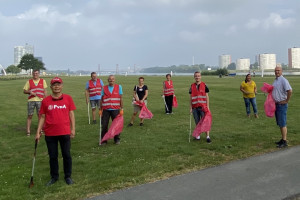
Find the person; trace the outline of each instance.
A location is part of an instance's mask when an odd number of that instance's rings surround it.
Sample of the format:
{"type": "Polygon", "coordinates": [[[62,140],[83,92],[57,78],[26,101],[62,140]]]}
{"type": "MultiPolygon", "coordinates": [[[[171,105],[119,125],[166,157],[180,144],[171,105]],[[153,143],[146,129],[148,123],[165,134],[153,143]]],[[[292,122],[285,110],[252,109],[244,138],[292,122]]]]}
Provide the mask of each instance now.
{"type": "Polygon", "coordinates": [[[173,81],[171,79],[171,74],[167,74],[166,77],[167,80],[163,82],[163,97],[165,101],[165,113],[168,114],[173,114],[172,110],[173,102],[173,97],[175,96],[174,92],[173,81]]]}
{"type": "Polygon", "coordinates": [[[27,124],[26,128],[27,132],[27,136],[30,136],[31,130],[32,116],[33,118],[34,111],[36,109],[38,115],[40,110],[42,100],[47,96],[47,89],[46,91],[47,86],[46,81],[43,79],[39,78],[40,72],[38,69],[36,69],[32,71],[32,79],[28,80],[25,85],[23,89],[23,93],[28,95],[28,100],[27,107],[28,113],[27,120],[27,124]]]}
{"type": "Polygon", "coordinates": [[[88,105],[89,101],[92,109],[92,112],[93,124],[96,124],[96,108],[97,106],[99,110],[101,109],[100,106],[101,94],[103,86],[104,85],[102,80],[98,78],[96,72],[92,72],[91,75],[91,80],[89,80],[86,84],[86,88],[85,92],[86,102],[88,105]]]}
{"type": "MultiPolygon", "coordinates": [[[[140,103],[144,103],[147,105],[148,88],[147,85],[144,85],[144,77],[139,77],[139,84],[134,86],[133,93],[133,101],[139,102],[140,103]]],[[[128,127],[133,126],[134,120],[137,114],[141,109],[141,107],[133,103],[133,115],[132,115],[130,123],[129,122],[128,127]]],[[[144,122],[144,120],[142,117],[140,120],[140,126],[143,126],[144,122]]]]}
{"type": "MultiPolygon", "coordinates": [[[[108,131],[108,126],[110,118],[112,118],[112,122],[119,114],[123,115],[123,102],[122,97],[123,93],[121,85],[115,84],[115,76],[111,74],[108,78],[108,85],[104,85],[102,92],[101,107],[100,115],[102,115],[102,127],[101,138],[103,138],[108,131]]],[[[115,144],[120,144],[120,134],[119,134],[114,137],[114,140],[115,144]]],[[[107,141],[104,141],[100,144],[103,145],[107,144],[107,141]]]]}
{"type": "Polygon", "coordinates": [[[45,98],[42,102],[40,113],[41,116],[35,138],[38,142],[41,136],[40,132],[44,124],[45,140],[47,145],[49,158],[51,179],[47,184],[48,187],[58,181],[59,176],[58,157],[58,141],[60,144],[63,160],[64,175],[65,181],[68,185],[73,184],[73,180],[71,179],[72,169],[72,160],[70,152],[71,143],[70,139],[73,139],[75,136],[75,119],[74,110],[76,109],[75,105],[71,96],[62,93],[63,86],[63,82],[61,78],[56,77],[51,80],[51,86],[52,94],[45,98]]]}
{"type": "Polygon", "coordinates": [[[280,128],[281,134],[282,137],[280,141],[276,142],[278,148],[288,147],[287,140],[287,115],[288,103],[292,95],[292,88],[290,85],[288,80],[282,76],[282,69],[280,66],[276,66],[275,71],[275,75],[276,77],[273,83],[273,87],[272,96],[275,101],[276,105],[276,109],[275,114],[277,124],[280,128]]]}
{"type": "MultiPolygon", "coordinates": [[[[205,115],[204,109],[207,107],[209,110],[209,90],[207,86],[204,82],[201,81],[201,73],[197,70],[194,74],[195,83],[191,84],[191,86],[189,90],[190,98],[190,111],[193,115],[196,124],[196,126],[199,122],[205,115]]],[[[206,139],[207,143],[211,143],[210,135],[208,130],[206,133],[206,139]]],[[[200,140],[200,134],[199,137],[195,138],[196,140],[200,140]]]]}
{"type": "Polygon", "coordinates": [[[256,98],[255,95],[257,94],[257,90],[256,83],[252,80],[251,79],[251,75],[249,74],[247,74],[245,80],[241,83],[240,87],[240,91],[243,93],[244,103],[245,101],[246,113],[249,118],[251,113],[250,108],[250,102],[252,106],[255,118],[258,118],[258,114],[256,102],[256,98]]]}

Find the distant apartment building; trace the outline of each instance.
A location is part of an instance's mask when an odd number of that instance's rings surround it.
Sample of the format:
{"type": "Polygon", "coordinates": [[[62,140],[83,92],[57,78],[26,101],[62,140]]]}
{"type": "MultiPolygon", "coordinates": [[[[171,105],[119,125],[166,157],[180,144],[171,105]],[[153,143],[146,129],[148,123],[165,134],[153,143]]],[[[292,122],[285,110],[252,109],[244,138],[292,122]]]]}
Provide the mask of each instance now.
{"type": "Polygon", "coordinates": [[[241,59],[237,59],[236,64],[236,70],[249,70],[250,68],[250,59],[248,58],[239,58],[241,59]]]}
{"type": "Polygon", "coordinates": [[[26,54],[33,54],[34,56],[34,46],[30,45],[29,46],[26,42],[25,46],[15,46],[14,49],[14,65],[18,65],[20,62],[22,57],[26,54]]]}
{"type": "Polygon", "coordinates": [[[289,68],[300,68],[300,48],[299,48],[293,47],[295,48],[289,48],[288,51],[288,64],[289,68]]]}
{"type": "Polygon", "coordinates": [[[272,69],[274,69],[276,66],[276,54],[271,54],[265,53],[263,54],[259,54],[259,66],[261,70],[272,69]]]}
{"type": "Polygon", "coordinates": [[[231,55],[220,55],[219,58],[219,67],[222,68],[227,68],[230,63],[231,65],[231,55]]]}

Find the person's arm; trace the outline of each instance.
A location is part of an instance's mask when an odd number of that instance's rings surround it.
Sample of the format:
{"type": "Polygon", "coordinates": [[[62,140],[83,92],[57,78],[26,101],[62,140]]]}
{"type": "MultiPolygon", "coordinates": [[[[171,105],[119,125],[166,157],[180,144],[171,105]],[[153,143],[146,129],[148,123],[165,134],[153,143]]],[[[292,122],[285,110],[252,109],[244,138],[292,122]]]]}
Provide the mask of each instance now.
{"type": "Polygon", "coordinates": [[[292,95],[292,90],[287,90],[287,99],[285,100],[280,102],[280,104],[287,104],[289,101],[292,95]]]}
{"type": "Polygon", "coordinates": [[[69,116],[70,120],[71,130],[70,138],[73,139],[75,136],[75,115],[73,110],[71,111],[69,111],[69,116]]]}
{"type": "Polygon", "coordinates": [[[38,125],[38,128],[36,134],[35,139],[38,140],[38,143],[41,136],[41,131],[43,127],[45,120],[45,114],[41,114],[40,117],[38,125]]]}
{"type": "Polygon", "coordinates": [[[148,90],[149,89],[145,90],[145,94],[143,98],[142,99],[143,102],[147,97],[148,95],[148,90]]]}

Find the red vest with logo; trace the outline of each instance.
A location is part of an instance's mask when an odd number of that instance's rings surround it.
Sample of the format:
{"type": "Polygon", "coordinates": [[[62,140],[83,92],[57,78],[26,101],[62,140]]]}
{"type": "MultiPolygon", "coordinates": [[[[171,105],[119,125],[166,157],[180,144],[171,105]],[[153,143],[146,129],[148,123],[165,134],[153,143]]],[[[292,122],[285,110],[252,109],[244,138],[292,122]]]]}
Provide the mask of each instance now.
{"type": "Polygon", "coordinates": [[[96,86],[95,86],[93,81],[91,79],[89,82],[89,89],[88,87],[89,91],[89,97],[92,97],[97,95],[101,95],[102,87],[100,81],[100,79],[97,79],[96,84],[96,86]]]}
{"type": "Polygon", "coordinates": [[[102,108],[105,109],[120,109],[121,99],[121,97],[119,93],[119,85],[115,84],[112,92],[111,94],[108,88],[108,85],[107,85],[103,87],[104,93],[104,94],[102,98],[102,108]]]}
{"type": "MultiPolygon", "coordinates": [[[[35,93],[37,97],[42,98],[44,98],[45,93],[44,92],[44,86],[43,84],[44,80],[42,79],[40,79],[37,85],[35,85],[33,80],[31,78],[29,81],[29,90],[34,93],[35,93]]],[[[33,95],[31,95],[27,98],[30,99],[36,97],[33,95]]]]}
{"type": "Polygon", "coordinates": [[[174,95],[174,91],[173,84],[172,80],[170,80],[170,85],[168,81],[164,81],[164,96],[169,96],[174,95]]]}
{"type": "Polygon", "coordinates": [[[205,91],[205,83],[203,82],[201,82],[199,86],[199,90],[197,90],[197,86],[196,83],[193,83],[191,86],[192,94],[191,92],[192,104],[192,108],[202,107],[203,108],[207,106],[207,99],[205,91]]]}

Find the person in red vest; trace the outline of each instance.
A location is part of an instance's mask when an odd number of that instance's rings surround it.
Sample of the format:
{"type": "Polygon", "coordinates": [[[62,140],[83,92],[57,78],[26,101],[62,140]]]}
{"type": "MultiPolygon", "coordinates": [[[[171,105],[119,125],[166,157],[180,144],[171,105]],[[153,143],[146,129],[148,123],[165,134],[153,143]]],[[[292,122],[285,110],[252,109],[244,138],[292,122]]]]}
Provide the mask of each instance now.
{"type": "Polygon", "coordinates": [[[91,75],[91,80],[89,80],[86,84],[85,97],[86,95],[86,102],[88,105],[89,101],[92,109],[93,124],[96,124],[96,108],[97,106],[100,111],[100,104],[101,96],[103,85],[104,85],[102,80],[98,78],[96,72],[92,72],[91,75]]]}
{"type": "MultiPolygon", "coordinates": [[[[110,118],[112,118],[112,122],[119,114],[123,115],[123,102],[122,97],[123,93],[121,85],[115,84],[115,76],[111,74],[108,78],[108,82],[109,84],[104,86],[102,91],[101,108],[102,110],[99,112],[102,117],[102,127],[101,138],[103,138],[108,131],[108,126],[110,118]]],[[[120,144],[120,134],[114,137],[114,140],[115,144],[120,144]]],[[[107,144],[107,141],[105,141],[100,144],[103,145],[107,144]]]]}
{"type": "Polygon", "coordinates": [[[28,112],[27,123],[27,129],[26,127],[27,132],[27,136],[30,136],[31,129],[32,117],[36,108],[37,114],[39,114],[41,103],[43,99],[43,98],[47,96],[47,90],[46,92],[47,85],[45,80],[40,78],[39,79],[40,71],[38,70],[33,70],[32,75],[32,79],[28,80],[25,85],[23,89],[23,93],[28,95],[28,99],[27,108],[28,112]]]}
{"type": "Polygon", "coordinates": [[[39,141],[41,135],[40,133],[43,126],[44,126],[45,138],[48,150],[50,169],[51,180],[47,184],[48,187],[58,181],[59,176],[58,155],[58,141],[60,144],[63,161],[64,177],[65,181],[68,185],[73,184],[73,180],[71,179],[72,169],[72,160],[70,151],[71,143],[70,139],[73,139],[75,136],[75,118],[74,111],[76,108],[72,98],[70,95],[64,94],[62,92],[63,86],[63,82],[61,78],[56,77],[51,80],[51,86],[52,94],[45,98],[42,102],[40,112],[41,117],[39,123],[35,139],[39,141]]]}
{"type": "Polygon", "coordinates": [[[173,81],[171,79],[171,74],[167,74],[166,77],[167,80],[163,82],[163,97],[165,100],[165,110],[166,114],[173,114],[172,110],[173,102],[173,97],[175,96],[174,92],[173,81]]]}
{"type": "MultiPolygon", "coordinates": [[[[208,97],[209,90],[205,83],[201,81],[201,73],[197,70],[194,74],[195,83],[192,84],[189,91],[190,97],[190,111],[193,115],[196,125],[197,125],[200,120],[205,116],[204,110],[206,106],[209,110],[209,95],[208,97]]],[[[211,143],[211,138],[210,140],[209,132],[206,132],[206,139],[207,143],[211,143]]],[[[194,139],[200,140],[200,134],[199,137],[194,139]]]]}

